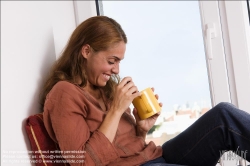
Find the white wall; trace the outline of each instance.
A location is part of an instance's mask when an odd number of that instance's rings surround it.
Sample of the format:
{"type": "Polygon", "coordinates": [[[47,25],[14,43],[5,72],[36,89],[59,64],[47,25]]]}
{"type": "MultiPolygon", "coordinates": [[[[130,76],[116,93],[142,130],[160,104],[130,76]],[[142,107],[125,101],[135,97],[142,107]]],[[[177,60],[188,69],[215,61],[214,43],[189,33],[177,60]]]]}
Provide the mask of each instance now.
{"type": "MultiPolygon", "coordinates": [[[[1,151],[1,165],[6,166],[13,165],[9,163],[4,155],[10,155],[15,157],[14,154],[6,154],[6,152],[24,152],[31,148],[24,128],[25,121],[28,116],[39,112],[39,108],[38,99],[39,91],[51,65],[59,54],[66,43],[76,24],[75,21],[73,1],[57,1],[53,2],[47,1],[1,1],[1,8],[1,79],[1,151]]],[[[28,163],[20,163],[19,161],[14,165],[31,165],[28,163]]],[[[23,155],[22,159],[28,156],[27,153],[21,153],[19,156],[23,155]]],[[[14,162],[17,157],[10,160],[14,162]]]]}

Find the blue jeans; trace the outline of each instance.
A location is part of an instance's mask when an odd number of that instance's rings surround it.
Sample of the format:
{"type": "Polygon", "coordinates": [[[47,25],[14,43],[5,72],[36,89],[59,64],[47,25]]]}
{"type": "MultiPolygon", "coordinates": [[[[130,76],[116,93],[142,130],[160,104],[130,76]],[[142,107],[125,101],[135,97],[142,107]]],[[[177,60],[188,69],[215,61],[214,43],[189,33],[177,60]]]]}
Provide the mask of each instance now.
{"type": "Polygon", "coordinates": [[[174,138],[166,142],[162,146],[163,152],[163,156],[154,160],[147,162],[141,166],[179,166],[183,165],[196,166],[212,166],[216,165],[223,152],[231,150],[234,152],[238,152],[238,154],[244,154],[246,160],[250,162],[250,114],[241,110],[240,110],[233,105],[232,104],[223,102],[218,104],[209,111],[202,116],[194,123],[188,128],[174,138]]]}

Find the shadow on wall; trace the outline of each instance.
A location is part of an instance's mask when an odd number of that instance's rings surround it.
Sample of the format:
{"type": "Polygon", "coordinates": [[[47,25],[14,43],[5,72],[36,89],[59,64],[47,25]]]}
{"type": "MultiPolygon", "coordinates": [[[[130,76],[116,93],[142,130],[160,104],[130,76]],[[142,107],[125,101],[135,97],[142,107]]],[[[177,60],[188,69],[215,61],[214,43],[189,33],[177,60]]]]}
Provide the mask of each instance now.
{"type": "MultiPolygon", "coordinates": [[[[46,78],[48,75],[51,67],[55,61],[56,59],[55,49],[53,35],[52,33],[50,37],[48,40],[47,45],[45,48],[47,48],[45,53],[43,57],[44,57],[42,63],[40,70],[40,78],[39,76],[37,80],[34,80],[34,84],[38,85],[37,86],[36,90],[30,103],[29,109],[27,111],[27,116],[29,116],[37,113],[42,112],[42,109],[39,102],[39,98],[40,92],[42,88],[46,78]],[[36,81],[38,82],[35,82],[36,81]]],[[[22,131],[26,145],[27,150],[29,150],[31,149],[30,144],[25,128],[27,118],[25,118],[22,122],[22,131]]],[[[34,165],[33,163],[32,165],[34,165]]]]}

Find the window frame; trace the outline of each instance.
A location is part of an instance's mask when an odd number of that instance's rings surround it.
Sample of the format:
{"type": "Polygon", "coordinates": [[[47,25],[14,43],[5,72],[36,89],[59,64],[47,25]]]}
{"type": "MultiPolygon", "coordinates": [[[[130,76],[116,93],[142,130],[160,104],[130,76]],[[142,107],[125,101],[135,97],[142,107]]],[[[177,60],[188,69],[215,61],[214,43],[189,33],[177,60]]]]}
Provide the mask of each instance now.
{"type": "Polygon", "coordinates": [[[224,47],[226,55],[226,59],[228,63],[227,69],[228,69],[229,80],[231,99],[232,99],[232,103],[239,107],[239,108],[250,112],[250,107],[249,103],[250,99],[250,29],[249,24],[248,5],[246,1],[219,1],[220,14],[222,25],[223,33],[224,47]]]}
{"type": "Polygon", "coordinates": [[[223,39],[221,26],[221,21],[219,15],[220,15],[220,11],[218,7],[218,1],[199,1],[200,12],[201,16],[202,29],[204,42],[205,53],[206,55],[207,67],[209,79],[210,88],[211,96],[211,102],[213,106],[219,103],[220,102],[231,102],[231,97],[229,87],[228,75],[227,70],[227,66],[225,58],[225,53],[223,47],[223,39]],[[206,35],[207,29],[206,25],[210,23],[212,23],[215,25],[216,37],[212,39],[211,40],[212,56],[214,57],[210,60],[208,56],[208,51],[209,51],[206,47],[207,41],[207,37],[206,35]]]}

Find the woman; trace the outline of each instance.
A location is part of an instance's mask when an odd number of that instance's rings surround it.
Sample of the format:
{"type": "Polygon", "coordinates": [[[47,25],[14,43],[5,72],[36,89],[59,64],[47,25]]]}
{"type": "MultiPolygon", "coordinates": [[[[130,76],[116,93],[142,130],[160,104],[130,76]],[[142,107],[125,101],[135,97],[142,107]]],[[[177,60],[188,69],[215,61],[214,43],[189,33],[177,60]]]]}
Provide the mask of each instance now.
{"type": "MultiPolygon", "coordinates": [[[[120,81],[119,76],[119,63],[124,57],[127,40],[126,36],[120,25],[113,19],[103,16],[97,16],[88,19],[78,26],[73,33],[64,51],[53,67],[42,92],[42,103],[44,107],[44,122],[50,137],[58,144],[62,152],[68,153],[63,157],[72,165],[85,165],[90,166],[94,165],[127,166],[141,165],[145,166],[154,165],[200,165],[215,165],[220,157],[222,150],[236,150],[237,148],[241,151],[250,150],[250,114],[239,110],[232,105],[227,103],[221,103],[209,111],[185,131],[173,139],[167,142],[162,146],[156,146],[153,142],[145,143],[145,138],[148,131],[154,124],[159,114],[153,116],[145,120],[139,120],[136,109],[133,109],[134,119],[130,112],[129,106],[134,98],[140,95],[131,77],[126,77],[120,81]],[[81,157],[78,152],[82,153],[81,157]]],[[[250,160],[249,152],[246,156],[247,160],[250,160]]]]}

